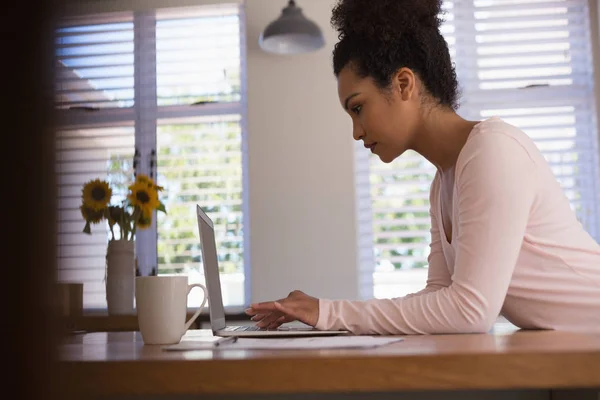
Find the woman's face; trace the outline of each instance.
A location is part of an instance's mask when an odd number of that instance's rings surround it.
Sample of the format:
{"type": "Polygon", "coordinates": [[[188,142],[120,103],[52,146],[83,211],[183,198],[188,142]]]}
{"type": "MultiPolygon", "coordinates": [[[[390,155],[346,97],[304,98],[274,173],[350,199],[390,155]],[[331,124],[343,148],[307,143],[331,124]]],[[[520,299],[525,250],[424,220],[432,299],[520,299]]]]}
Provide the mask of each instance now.
{"type": "Polygon", "coordinates": [[[393,77],[391,87],[383,91],[377,87],[374,80],[370,77],[362,78],[357,75],[351,66],[346,66],[340,73],[338,77],[338,94],[342,106],[352,119],[353,125],[353,136],[355,140],[362,140],[367,148],[375,154],[384,162],[389,163],[412,147],[419,115],[419,102],[416,95],[414,74],[406,68],[399,70],[393,77]]]}

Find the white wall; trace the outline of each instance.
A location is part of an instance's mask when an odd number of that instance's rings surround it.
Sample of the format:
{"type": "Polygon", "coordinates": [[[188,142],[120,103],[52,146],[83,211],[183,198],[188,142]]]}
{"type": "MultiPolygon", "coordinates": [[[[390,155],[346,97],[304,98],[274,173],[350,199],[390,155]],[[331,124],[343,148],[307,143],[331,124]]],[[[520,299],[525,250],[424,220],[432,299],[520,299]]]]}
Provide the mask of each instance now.
{"type": "MultiPolygon", "coordinates": [[[[600,8],[598,4],[598,0],[588,0],[590,13],[591,31],[592,49],[594,66],[595,76],[595,87],[597,111],[599,117],[597,121],[600,121],[600,25],[600,8]]],[[[600,135],[600,128],[598,132],[600,135]]]]}
{"type": "Polygon", "coordinates": [[[332,1],[326,0],[300,0],[297,5],[325,31],[327,46],[316,53],[292,56],[277,56],[264,53],[258,46],[259,34],[266,25],[278,16],[287,0],[248,0],[246,5],[248,44],[248,122],[250,238],[252,301],[270,300],[285,296],[292,290],[299,289],[318,297],[341,298],[358,298],[358,286],[355,209],[353,144],[350,119],[342,110],[337,95],[337,84],[331,68],[331,53],[336,37],[329,20],[332,1]]]}
{"type": "MultiPolygon", "coordinates": [[[[595,78],[595,96],[597,113],[596,114],[596,122],[600,121],[600,7],[597,0],[588,0],[590,15],[591,39],[595,78]]],[[[600,135],[600,129],[598,129],[598,135],[600,135]]]]}

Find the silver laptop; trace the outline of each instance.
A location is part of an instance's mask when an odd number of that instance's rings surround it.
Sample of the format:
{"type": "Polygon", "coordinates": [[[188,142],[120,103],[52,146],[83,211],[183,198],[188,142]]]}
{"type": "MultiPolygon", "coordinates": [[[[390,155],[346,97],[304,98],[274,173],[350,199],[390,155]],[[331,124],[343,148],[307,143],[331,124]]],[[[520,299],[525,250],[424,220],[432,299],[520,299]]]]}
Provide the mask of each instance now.
{"type": "Polygon", "coordinates": [[[319,330],[309,327],[282,327],[271,330],[261,329],[255,326],[231,326],[226,324],[224,307],[223,305],[215,237],[214,232],[214,225],[212,221],[202,209],[197,204],[197,214],[201,248],[206,285],[208,292],[208,303],[211,328],[215,336],[229,336],[252,337],[277,336],[318,336],[337,335],[349,333],[346,331],[327,331],[319,330]]]}

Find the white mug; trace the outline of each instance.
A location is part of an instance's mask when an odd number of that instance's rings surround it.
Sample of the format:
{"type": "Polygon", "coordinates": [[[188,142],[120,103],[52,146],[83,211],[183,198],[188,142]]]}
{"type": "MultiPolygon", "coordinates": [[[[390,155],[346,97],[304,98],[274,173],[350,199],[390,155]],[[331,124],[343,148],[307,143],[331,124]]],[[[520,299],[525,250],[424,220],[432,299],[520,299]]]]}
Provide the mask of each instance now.
{"type": "Polygon", "coordinates": [[[144,343],[150,345],[158,345],[177,344],[188,329],[201,312],[208,299],[207,289],[201,284],[188,284],[188,276],[144,276],[136,277],[135,288],[136,304],[139,328],[144,343]],[[188,294],[195,287],[203,288],[204,294],[202,304],[190,319],[186,322],[188,294]]]}

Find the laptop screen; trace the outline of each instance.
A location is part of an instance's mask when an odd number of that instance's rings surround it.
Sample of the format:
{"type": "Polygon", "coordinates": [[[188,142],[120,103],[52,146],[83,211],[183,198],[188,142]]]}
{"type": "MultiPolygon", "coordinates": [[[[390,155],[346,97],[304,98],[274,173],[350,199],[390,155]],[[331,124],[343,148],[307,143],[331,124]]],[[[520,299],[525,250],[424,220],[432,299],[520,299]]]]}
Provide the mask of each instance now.
{"type": "Polygon", "coordinates": [[[197,208],[198,222],[202,255],[203,266],[208,294],[209,311],[211,323],[211,330],[216,331],[225,328],[225,315],[222,297],[216,245],[214,233],[214,226],[212,221],[198,205],[197,208]]]}

